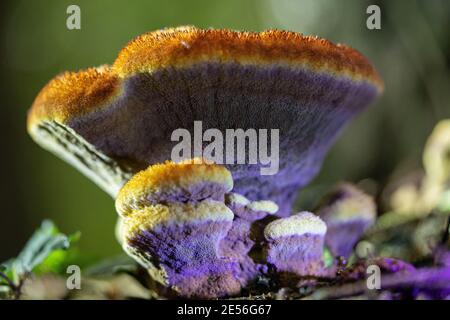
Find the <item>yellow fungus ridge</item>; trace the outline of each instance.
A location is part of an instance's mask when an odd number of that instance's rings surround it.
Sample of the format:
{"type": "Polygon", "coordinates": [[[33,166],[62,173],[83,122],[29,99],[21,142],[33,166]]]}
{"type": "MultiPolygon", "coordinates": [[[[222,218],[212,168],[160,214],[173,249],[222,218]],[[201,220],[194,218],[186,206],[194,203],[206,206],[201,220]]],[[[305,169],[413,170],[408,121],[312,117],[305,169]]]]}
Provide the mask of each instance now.
{"type": "Polygon", "coordinates": [[[179,204],[175,203],[167,205],[158,204],[148,206],[138,210],[134,210],[133,213],[123,220],[121,234],[127,239],[132,239],[145,230],[151,230],[158,226],[167,225],[183,225],[192,222],[206,222],[232,221],[234,216],[232,211],[223,203],[208,199],[201,202],[193,204],[179,204]]]}
{"type": "Polygon", "coordinates": [[[196,158],[177,163],[168,160],[165,163],[153,165],[133,176],[120,190],[116,200],[116,209],[119,214],[126,216],[130,214],[132,210],[140,208],[146,204],[146,197],[150,194],[155,194],[167,192],[176,193],[176,190],[188,190],[190,186],[206,182],[220,184],[224,186],[224,191],[230,191],[233,187],[233,180],[230,172],[223,166],[211,163],[201,159],[196,158]]]}

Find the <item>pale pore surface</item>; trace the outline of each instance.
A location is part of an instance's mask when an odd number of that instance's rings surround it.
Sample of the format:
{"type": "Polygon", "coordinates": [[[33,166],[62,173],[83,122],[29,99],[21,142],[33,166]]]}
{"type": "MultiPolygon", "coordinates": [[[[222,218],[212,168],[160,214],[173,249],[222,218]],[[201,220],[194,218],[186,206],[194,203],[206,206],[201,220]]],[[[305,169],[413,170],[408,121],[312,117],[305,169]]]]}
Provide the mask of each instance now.
{"type": "Polygon", "coordinates": [[[313,235],[325,235],[327,228],[325,223],[317,216],[309,212],[302,212],[286,218],[282,218],[274,221],[268,224],[264,230],[264,234],[267,239],[276,239],[282,237],[286,237],[296,235],[312,234],[313,235]]]}

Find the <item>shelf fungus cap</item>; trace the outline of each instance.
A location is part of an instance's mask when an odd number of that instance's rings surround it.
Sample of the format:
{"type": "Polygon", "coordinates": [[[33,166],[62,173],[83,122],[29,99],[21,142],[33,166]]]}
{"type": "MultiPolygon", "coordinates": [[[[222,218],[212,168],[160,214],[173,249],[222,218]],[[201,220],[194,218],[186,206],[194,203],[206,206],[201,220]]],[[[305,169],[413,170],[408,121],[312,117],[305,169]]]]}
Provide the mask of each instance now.
{"type": "Polygon", "coordinates": [[[225,195],[225,202],[228,207],[232,210],[235,215],[245,220],[250,222],[260,220],[269,215],[273,215],[277,213],[278,209],[278,205],[272,201],[264,200],[252,201],[241,195],[237,193],[230,192],[225,195]]]}
{"type": "Polygon", "coordinates": [[[375,221],[377,213],[374,199],[355,186],[349,183],[342,183],[338,185],[323,199],[316,212],[327,224],[328,230],[325,241],[327,246],[333,255],[338,256],[349,257],[352,252],[353,248],[364,233],[375,221]]]}
{"type": "Polygon", "coordinates": [[[295,276],[318,276],[324,274],[324,265],[322,260],[325,235],[327,231],[327,226],[319,217],[309,212],[301,212],[286,218],[281,218],[270,223],[265,227],[264,234],[268,242],[267,251],[267,262],[275,267],[278,274],[291,274],[295,276]]]}
{"type": "Polygon", "coordinates": [[[219,244],[224,239],[231,227],[234,214],[223,202],[223,194],[232,186],[232,181],[225,168],[207,163],[195,164],[186,162],[177,164],[167,162],[163,164],[151,166],[134,177],[122,188],[115,204],[122,216],[119,234],[123,237],[121,242],[126,252],[148,269],[153,279],[179,296],[191,298],[215,298],[237,294],[242,287],[236,277],[236,264],[228,258],[222,256],[219,251],[219,244]]]}
{"type": "MultiPolygon", "coordinates": [[[[78,72],[66,72],[51,80],[36,97],[28,116],[28,131],[36,142],[73,164],[113,196],[134,174],[148,166],[170,159],[175,146],[180,142],[171,139],[175,129],[187,129],[192,139],[195,135],[194,121],[201,121],[203,131],[214,128],[224,134],[226,129],[259,130],[267,130],[267,158],[257,160],[255,164],[213,159],[216,163],[225,163],[234,176],[235,191],[252,200],[266,199],[276,202],[280,208],[278,214],[287,215],[298,190],[315,176],[327,151],[345,124],[372,102],[383,91],[383,83],[373,66],[362,54],[346,46],[293,32],[271,30],[257,33],[182,27],[151,32],[139,36],[122,49],[112,66],[93,68],[78,72]],[[269,167],[274,170],[271,175],[261,175],[261,169],[269,167]],[[274,141],[273,130],[279,130],[279,142],[274,141]],[[273,147],[280,145],[278,155],[273,147]]],[[[202,157],[192,153],[185,158],[202,157]]]]}
{"type": "Polygon", "coordinates": [[[223,202],[225,193],[231,191],[233,187],[233,180],[230,172],[223,166],[207,162],[201,159],[192,159],[177,163],[168,160],[162,164],[156,164],[138,173],[122,188],[117,197],[116,202],[116,210],[122,216],[127,216],[135,209],[148,205],[171,202],[197,202],[208,198],[218,200],[223,202]]]}

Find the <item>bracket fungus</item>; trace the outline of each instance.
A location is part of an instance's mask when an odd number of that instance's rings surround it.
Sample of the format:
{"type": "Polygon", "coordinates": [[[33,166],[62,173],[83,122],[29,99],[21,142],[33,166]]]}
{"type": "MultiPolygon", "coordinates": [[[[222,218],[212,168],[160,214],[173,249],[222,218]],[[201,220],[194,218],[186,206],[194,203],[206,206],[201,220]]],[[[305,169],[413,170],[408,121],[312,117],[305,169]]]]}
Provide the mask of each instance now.
{"type": "Polygon", "coordinates": [[[377,215],[375,202],[372,197],[366,194],[355,186],[349,183],[341,183],[332,190],[325,198],[319,206],[317,213],[327,224],[328,230],[325,241],[327,246],[333,255],[348,258],[352,252],[354,247],[363,235],[366,230],[374,223],[377,215]]]}
{"type": "Polygon", "coordinates": [[[278,215],[285,216],[290,214],[291,206],[298,189],[308,183],[316,174],[327,151],[344,125],[373,101],[383,89],[382,81],[370,62],[358,52],[344,45],[332,43],[326,40],[285,31],[271,30],[258,33],[181,27],[146,33],[134,39],[121,51],[112,66],[104,66],[77,72],[66,72],[57,76],[44,87],[35,100],[28,116],[28,131],[36,142],[74,165],[115,198],[121,186],[136,173],[150,165],[170,160],[175,142],[170,139],[175,129],[184,128],[192,133],[194,121],[202,121],[204,129],[217,129],[222,131],[228,128],[279,130],[279,171],[274,175],[260,175],[261,164],[226,163],[234,178],[234,190],[251,200],[269,199],[279,206],[278,215]]]}
{"type": "Polygon", "coordinates": [[[301,212],[286,218],[280,218],[268,224],[264,230],[264,235],[267,240],[267,262],[275,267],[276,271],[281,274],[291,274],[297,276],[324,276],[325,268],[323,261],[323,252],[325,236],[327,229],[326,224],[317,216],[309,212],[301,212]]]}
{"type": "MultiPolygon", "coordinates": [[[[116,202],[116,208],[122,219],[119,232],[124,250],[149,270],[150,275],[165,289],[171,289],[173,293],[182,297],[211,298],[230,296],[237,294],[260,276],[270,274],[269,267],[274,267],[277,275],[292,274],[298,278],[304,276],[324,276],[326,271],[322,260],[325,236],[327,227],[319,217],[307,212],[300,213],[286,218],[274,217],[278,208],[276,204],[267,200],[251,201],[239,194],[232,192],[233,182],[230,171],[223,166],[193,159],[179,163],[168,162],[151,166],[137,174],[126,183],[119,193],[116,202]]],[[[163,289],[162,294],[168,294],[163,289]]]]}
{"type": "MultiPolygon", "coordinates": [[[[28,131],[37,143],[71,163],[116,199],[116,209],[120,216],[117,233],[126,252],[147,268],[163,294],[199,298],[212,298],[236,295],[259,276],[275,272],[292,273],[298,276],[321,276],[325,271],[322,256],[327,227],[318,216],[305,212],[288,217],[297,191],[315,176],[326,153],[343,127],[374,100],[383,90],[382,80],[368,60],[358,52],[346,46],[292,32],[273,30],[258,33],[181,27],[147,33],[136,38],[123,48],[112,65],[75,72],[66,72],[54,78],[39,93],[28,115],[28,131]],[[205,130],[227,131],[231,128],[244,132],[243,148],[251,144],[247,130],[278,130],[279,169],[275,175],[261,175],[262,163],[251,163],[247,154],[244,162],[213,160],[203,156],[205,139],[201,140],[200,154],[191,153],[181,162],[170,162],[175,145],[171,135],[178,129],[185,129],[195,138],[195,124],[200,121],[205,130]]],[[[239,139],[235,136],[233,152],[239,153],[239,139]]],[[[266,141],[269,151],[273,142],[266,141]]]]}
{"type": "Polygon", "coordinates": [[[238,293],[241,289],[235,273],[235,262],[219,254],[219,243],[227,234],[231,226],[234,216],[232,212],[224,203],[224,193],[232,188],[231,174],[224,167],[211,164],[194,164],[192,160],[177,164],[168,162],[164,164],[151,166],[147,169],[135,175],[121,190],[116,201],[116,207],[123,220],[121,224],[122,243],[125,250],[145,267],[147,268],[154,279],[184,297],[210,298],[238,293]]]}

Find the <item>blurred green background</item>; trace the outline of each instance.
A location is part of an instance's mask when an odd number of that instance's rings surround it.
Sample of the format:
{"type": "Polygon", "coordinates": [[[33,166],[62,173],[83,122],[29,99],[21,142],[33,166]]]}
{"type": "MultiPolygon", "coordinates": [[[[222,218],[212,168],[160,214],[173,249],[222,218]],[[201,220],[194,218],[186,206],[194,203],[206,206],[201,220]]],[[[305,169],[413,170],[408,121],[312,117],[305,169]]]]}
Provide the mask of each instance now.
{"type": "Polygon", "coordinates": [[[65,232],[82,231],[81,251],[89,257],[101,258],[121,251],[114,237],[116,215],[112,199],[74,169],[32,142],[25,130],[26,113],[35,96],[48,80],[61,71],[74,70],[113,62],[119,50],[132,38],[144,32],[165,27],[184,25],[257,31],[272,28],[286,29],[325,37],[332,41],[345,43],[359,50],[373,62],[385,80],[386,92],[380,100],[348,127],[330,153],[318,178],[304,191],[298,206],[309,207],[323,191],[339,180],[363,181],[375,191],[387,181],[390,175],[399,165],[420,166],[422,146],[438,118],[450,117],[450,0],[419,1],[285,0],[262,0],[130,1],[93,0],[77,1],[54,0],[24,1],[2,1],[0,5],[1,130],[2,144],[1,152],[2,168],[0,227],[0,261],[16,255],[26,240],[44,218],[51,218],[65,232]],[[382,30],[367,30],[366,25],[366,9],[369,4],[378,4],[382,11],[382,30]],[[66,30],[66,9],[72,3],[81,7],[81,30],[66,30]]]}

